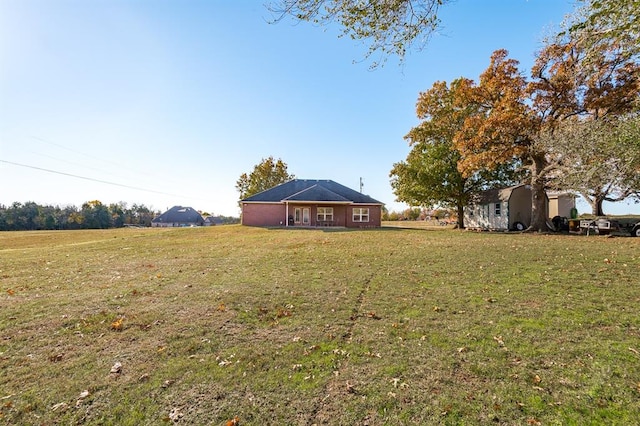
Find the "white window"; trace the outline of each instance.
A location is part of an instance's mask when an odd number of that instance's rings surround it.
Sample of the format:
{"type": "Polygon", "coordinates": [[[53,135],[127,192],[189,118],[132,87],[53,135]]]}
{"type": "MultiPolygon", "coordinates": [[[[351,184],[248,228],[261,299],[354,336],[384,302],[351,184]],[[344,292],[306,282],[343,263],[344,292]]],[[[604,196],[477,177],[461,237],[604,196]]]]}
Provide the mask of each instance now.
{"type": "Polygon", "coordinates": [[[501,203],[495,203],[495,211],[494,209],[495,216],[500,216],[501,214],[501,203]]]}
{"type": "Polygon", "coordinates": [[[353,221],[356,222],[369,222],[369,208],[354,208],[353,211],[353,221]]]}
{"type": "Polygon", "coordinates": [[[331,207],[318,207],[317,210],[317,221],[333,221],[333,208],[331,207]]]}

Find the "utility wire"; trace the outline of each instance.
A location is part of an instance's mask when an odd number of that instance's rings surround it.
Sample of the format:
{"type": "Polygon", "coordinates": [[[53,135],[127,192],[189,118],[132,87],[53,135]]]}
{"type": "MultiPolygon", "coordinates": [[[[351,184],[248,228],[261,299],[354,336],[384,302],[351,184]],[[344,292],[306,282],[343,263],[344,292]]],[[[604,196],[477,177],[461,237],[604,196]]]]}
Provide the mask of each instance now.
{"type": "MultiPolygon", "coordinates": [[[[92,160],[100,162],[117,166],[119,169],[123,169],[126,171],[135,173],[137,175],[139,171],[126,167],[125,167],[120,163],[106,159],[107,158],[100,158],[75,149],[73,149],[52,141],[44,139],[40,137],[31,135],[31,138],[40,142],[46,144],[57,147],[77,155],[83,156],[92,160]]],[[[88,167],[85,165],[80,165],[76,163],[71,162],[67,160],[63,160],[40,153],[36,154],[42,156],[49,157],[58,161],[62,161],[71,164],[78,165],[84,168],[97,171],[104,173],[108,173],[106,171],[92,167],[88,167]]]]}
{"type": "Polygon", "coordinates": [[[122,167],[122,165],[104,158],[100,158],[74,149],[69,148],[60,144],[32,135],[31,138],[39,141],[43,143],[58,147],[75,154],[79,154],[91,159],[112,164],[117,166],[122,167]]]}
{"type": "Polygon", "coordinates": [[[0,159],[0,162],[17,166],[38,170],[61,175],[72,177],[105,184],[127,188],[141,191],[165,195],[176,197],[181,197],[183,198],[196,199],[191,197],[186,197],[182,195],[173,194],[159,191],[151,190],[113,182],[82,176],[54,170],[14,162],[0,159]]]}

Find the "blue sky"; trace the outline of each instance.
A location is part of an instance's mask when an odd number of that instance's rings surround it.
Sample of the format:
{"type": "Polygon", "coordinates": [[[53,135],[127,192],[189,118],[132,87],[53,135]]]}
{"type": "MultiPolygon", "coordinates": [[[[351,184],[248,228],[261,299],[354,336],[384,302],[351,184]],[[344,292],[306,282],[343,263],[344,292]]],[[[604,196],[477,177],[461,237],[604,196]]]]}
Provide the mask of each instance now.
{"type": "MultiPolygon", "coordinates": [[[[403,138],[418,122],[414,106],[419,93],[439,80],[450,81],[461,76],[475,79],[487,67],[492,51],[504,47],[528,71],[542,38],[574,8],[573,0],[459,0],[442,8],[443,29],[422,50],[410,51],[403,66],[391,57],[384,67],[371,71],[364,57],[368,47],[361,42],[338,37],[339,28],[284,21],[273,25],[263,0],[125,0],[0,0],[0,161],[0,203],[35,201],[40,204],[79,205],[86,201],[141,203],[160,211],[178,204],[217,214],[238,216],[236,180],[265,157],[281,158],[297,178],[330,179],[356,189],[363,178],[364,192],[397,211],[407,207],[396,202],[387,176],[394,163],[405,159],[410,149],[403,138]]],[[[639,204],[623,203],[604,209],[609,213],[640,212],[639,204]]],[[[582,203],[580,211],[589,211],[582,203]]]]}

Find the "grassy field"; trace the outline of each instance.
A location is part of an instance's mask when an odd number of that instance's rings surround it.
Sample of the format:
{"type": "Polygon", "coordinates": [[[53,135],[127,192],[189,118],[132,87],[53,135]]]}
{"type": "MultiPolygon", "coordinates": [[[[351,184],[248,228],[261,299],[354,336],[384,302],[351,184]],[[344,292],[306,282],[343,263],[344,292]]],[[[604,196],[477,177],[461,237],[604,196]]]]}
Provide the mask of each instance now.
{"type": "Polygon", "coordinates": [[[386,228],[362,231],[260,229],[235,226],[205,228],[0,233],[0,424],[28,424],[155,425],[172,423],[206,425],[352,425],[465,424],[550,425],[640,424],[640,239],[528,234],[479,233],[440,229],[386,228]]]}

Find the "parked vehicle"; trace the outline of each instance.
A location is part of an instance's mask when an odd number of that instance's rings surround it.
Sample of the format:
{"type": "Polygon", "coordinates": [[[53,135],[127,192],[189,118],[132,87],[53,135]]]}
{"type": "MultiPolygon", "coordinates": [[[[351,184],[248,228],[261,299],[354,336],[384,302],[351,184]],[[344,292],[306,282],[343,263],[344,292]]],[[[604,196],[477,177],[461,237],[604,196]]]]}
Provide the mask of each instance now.
{"type": "Polygon", "coordinates": [[[590,234],[608,235],[615,231],[618,234],[625,234],[629,231],[631,236],[636,237],[640,237],[640,222],[636,223],[621,223],[620,221],[607,218],[598,218],[596,219],[592,219],[580,220],[579,228],[583,233],[590,234]]]}

